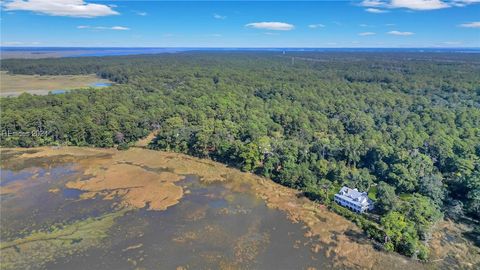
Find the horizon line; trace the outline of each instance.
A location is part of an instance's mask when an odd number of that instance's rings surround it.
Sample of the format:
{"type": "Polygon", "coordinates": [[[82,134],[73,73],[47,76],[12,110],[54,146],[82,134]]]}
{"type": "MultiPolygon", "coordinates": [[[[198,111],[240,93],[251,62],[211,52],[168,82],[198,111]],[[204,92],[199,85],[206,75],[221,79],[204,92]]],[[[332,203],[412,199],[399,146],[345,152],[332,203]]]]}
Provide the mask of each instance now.
{"type": "Polygon", "coordinates": [[[310,46],[302,47],[296,47],[292,46],[284,47],[272,47],[266,46],[252,47],[230,46],[211,46],[213,47],[205,46],[140,46],[136,47],[122,46],[22,46],[0,45],[0,48],[28,48],[32,49],[39,48],[53,48],[51,49],[60,48],[78,49],[91,48],[96,48],[103,49],[101,48],[118,49],[480,49],[480,46],[476,47],[438,47],[434,46],[426,47],[308,47],[310,46]]]}

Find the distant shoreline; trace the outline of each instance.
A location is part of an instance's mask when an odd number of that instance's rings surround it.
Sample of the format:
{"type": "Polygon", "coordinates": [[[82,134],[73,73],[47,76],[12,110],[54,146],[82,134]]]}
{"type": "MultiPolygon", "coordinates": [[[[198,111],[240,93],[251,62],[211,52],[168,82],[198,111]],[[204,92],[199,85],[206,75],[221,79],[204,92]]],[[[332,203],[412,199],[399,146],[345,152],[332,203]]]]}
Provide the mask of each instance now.
{"type": "Polygon", "coordinates": [[[289,47],[285,48],[263,47],[245,47],[247,48],[235,47],[0,47],[0,59],[22,58],[27,59],[53,58],[70,57],[84,57],[107,56],[139,55],[146,54],[175,53],[191,51],[244,51],[289,52],[398,52],[421,53],[480,53],[480,48],[301,48],[289,47]]]}

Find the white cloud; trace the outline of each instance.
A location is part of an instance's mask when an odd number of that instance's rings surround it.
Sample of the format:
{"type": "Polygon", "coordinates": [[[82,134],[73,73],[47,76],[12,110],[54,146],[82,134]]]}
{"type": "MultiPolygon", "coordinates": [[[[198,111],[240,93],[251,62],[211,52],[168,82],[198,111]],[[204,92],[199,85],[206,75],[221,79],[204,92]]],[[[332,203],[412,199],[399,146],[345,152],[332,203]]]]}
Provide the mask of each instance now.
{"type": "Polygon", "coordinates": [[[113,7],[103,4],[87,3],[82,0],[13,0],[11,1],[3,1],[2,5],[5,10],[9,11],[16,10],[37,12],[37,13],[55,16],[63,16],[74,17],[89,18],[102,16],[115,15],[120,14],[111,8],[113,7]]]}
{"type": "Polygon", "coordinates": [[[12,46],[25,45],[25,42],[15,41],[5,41],[7,42],[2,42],[2,45],[7,46],[12,46]]]}
{"type": "Polygon", "coordinates": [[[451,46],[460,45],[463,43],[459,41],[447,41],[440,43],[443,45],[447,45],[451,46]]]}
{"type": "Polygon", "coordinates": [[[1,43],[3,47],[4,46],[26,46],[37,45],[41,44],[41,42],[35,41],[31,42],[15,41],[6,41],[1,43]]]}
{"type": "Polygon", "coordinates": [[[480,0],[365,0],[360,3],[360,6],[370,7],[365,11],[375,13],[381,13],[382,9],[378,8],[389,9],[402,8],[412,10],[433,10],[447,8],[455,6],[460,7],[466,6],[471,4],[480,3],[480,0]]]}
{"type": "Polygon", "coordinates": [[[109,29],[114,30],[122,30],[120,31],[130,30],[130,28],[121,26],[114,26],[109,29]]]}
{"type": "Polygon", "coordinates": [[[368,7],[377,7],[385,5],[383,4],[385,3],[381,0],[365,0],[363,1],[362,1],[360,5],[368,7]]]}
{"type": "Polygon", "coordinates": [[[467,5],[478,3],[480,3],[480,0],[453,0],[452,3],[453,6],[462,7],[466,6],[467,5]]]}
{"type": "Polygon", "coordinates": [[[412,32],[404,32],[393,30],[395,31],[391,31],[387,32],[387,34],[401,36],[409,36],[415,34],[412,32]]]}
{"type": "Polygon", "coordinates": [[[77,29],[85,29],[102,30],[110,30],[125,31],[130,30],[130,28],[122,26],[114,26],[110,27],[100,26],[94,26],[81,25],[77,26],[77,29]]]}
{"type": "Polygon", "coordinates": [[[223,20],[227,18],[227,16],[225,16],[218,14],[214,13],[216,14],[213,14],[213,17],[216,19],[223,20]]]}
{"type": "Polygon", "coordinates": [[[450,6],[450,5],[440,0],[392,0],[391,3],[392,7],[400,8],[404,8],[416,10],[432,10],[446,8],[450,6]]]}
{"type": "Polygon", "coordinates": [[[140,16],[146,16],[149,14],[147,12],[139,11],[137,11],[136,14],[140,16]]]}
{"type": "Polygon", "coordinates": [[[322,24],[311,24],[309,25],[308,26],[308,27],[314,29],[318,28],[322,28],[326,26],[322,24]]]}
{"type": "Polygon", "coordinates": [[[294,25],[286,23],[280,22],[254,22],[256,23],[251,23],[244,25],[247,27],[251,28],[262,29],[278,31],[287,31],[292,30],[295,28],[294,25]]]}
{"type": "Polygon", "coordinates": [[[360,36],[369,36],[374,35],[377,33],[371,32],[362,32],[357,34],[360,36]]]}
{"type": "Polygon", "coordinates": [[[364,10],[370,13],[374,13],[379,14],[384,13],[388,13],[388,11],[386,10],[374,8],[368,8],[364,10]]]}
{"type": "Polygon", "coordinates": [[[460,27],[471,28],[480,28],[480,21],[476,21],[478,22],[473,22],[461,24],[459,25],[460,27]]]}

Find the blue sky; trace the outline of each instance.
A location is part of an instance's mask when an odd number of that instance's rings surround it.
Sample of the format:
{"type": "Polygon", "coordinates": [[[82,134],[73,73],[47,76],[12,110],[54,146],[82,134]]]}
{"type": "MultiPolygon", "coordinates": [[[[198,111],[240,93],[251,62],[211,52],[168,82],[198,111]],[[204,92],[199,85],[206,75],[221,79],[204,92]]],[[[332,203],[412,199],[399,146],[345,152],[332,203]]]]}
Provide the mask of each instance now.
{"type": "Polygon", "coordinates": [[[55,0],[4,0],[1,5],[1,46],[33,46],[154,47],[480,47],[480,0],[376,0],[354,1],[307,1],[303,2],[273,1],[227,1],[217,2],[195,1],[139,1],[55,0]]]}

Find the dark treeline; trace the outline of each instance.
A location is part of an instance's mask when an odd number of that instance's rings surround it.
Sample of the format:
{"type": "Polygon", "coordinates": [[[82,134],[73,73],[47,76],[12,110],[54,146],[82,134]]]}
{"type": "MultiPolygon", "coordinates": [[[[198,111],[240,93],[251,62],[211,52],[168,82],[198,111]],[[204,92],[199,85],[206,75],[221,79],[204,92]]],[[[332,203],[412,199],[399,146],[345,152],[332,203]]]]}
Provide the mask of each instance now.
{"type": "Polygon", "coordinates": [[[2,145],[27,147],[57,144],[109,147],[119,145],[123,148],[154,130],[160,130],[150,148],[174,151],[212,159],[268,177],[281,184],[303,190],[306,195],[329,205],[338,212],[352,218],[387,249],[424,259],[429,255],[425,244],[429,237],[432,225],[444,216],[453,219],[468,218],[478,223],[480,216],[480,55],[470,54],[364,53],[321,53],[192,52],[175,54],[90,58],[76,58],[2,61],[2,69],[21,74],[95,74],[119,83],[105,90],[82,90],[60,95],[36,96],[24,94],[17,98],[1,98],[2,145]],[[331,204],[332,196],[343,184],[367,192],[376,202],[375,213],[364,216],[353,215],[331,204]],[[45,131],[49,136],[15,136],[15,132],[30,132],[35,130],[45,131]]]}

